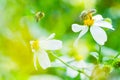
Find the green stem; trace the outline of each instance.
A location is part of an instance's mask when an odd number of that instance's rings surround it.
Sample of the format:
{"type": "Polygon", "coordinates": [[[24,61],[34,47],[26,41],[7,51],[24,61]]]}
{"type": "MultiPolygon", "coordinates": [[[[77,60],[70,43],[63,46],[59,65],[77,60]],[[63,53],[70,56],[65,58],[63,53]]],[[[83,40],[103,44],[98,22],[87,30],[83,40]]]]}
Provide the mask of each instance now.
{"type": "Polygon", "coordinates": [[[61,59],[52,52],[51,51],[52,56],[53,56],[63,63],[63,64],[72,69],[80,73],[82,73],[89,78],[91,77],[88,75],[83,71],[82,71],[79,69],[75,67],[68,64],[61,59]]]}
{"type": "Polygon", "coordinates": [[[116,59],[120,54],[120,53],[119,53],[113,58],[116,59]]]}
{"type": "Polygon", "coordinates": [[[101,50],[102,46],[100,44],[99,47],[99,53],[98,51],[99,57],[99,62],[102,63],[103,55],[102,57],[101,50]]]}

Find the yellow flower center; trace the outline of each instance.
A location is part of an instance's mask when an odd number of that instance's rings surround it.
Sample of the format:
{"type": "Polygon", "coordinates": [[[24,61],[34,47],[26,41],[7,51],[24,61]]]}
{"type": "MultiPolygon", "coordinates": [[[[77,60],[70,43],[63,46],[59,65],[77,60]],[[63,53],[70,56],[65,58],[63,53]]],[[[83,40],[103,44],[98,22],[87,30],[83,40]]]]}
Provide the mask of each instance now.
{"type": "Polygon", "coordinates": [[[92,18],[92,14],[88,13],[90,14],[87,14],[84,20],[84,25],[90,26],[93,25],[94,21],[92,18]]]}
{"type": "Polygon", "coordinates": [[[37,40],[33,41],[33,42],[31,46],[32,46],[32,49],[37,50],[39,49],[39,42],[40,41],[37,40]]]}
{"type": "Polygon", "coordinates": [[[81,55],[76,55],[74,56],[76,61],[79,61],[83,59],[83,56],[81,55]]]}

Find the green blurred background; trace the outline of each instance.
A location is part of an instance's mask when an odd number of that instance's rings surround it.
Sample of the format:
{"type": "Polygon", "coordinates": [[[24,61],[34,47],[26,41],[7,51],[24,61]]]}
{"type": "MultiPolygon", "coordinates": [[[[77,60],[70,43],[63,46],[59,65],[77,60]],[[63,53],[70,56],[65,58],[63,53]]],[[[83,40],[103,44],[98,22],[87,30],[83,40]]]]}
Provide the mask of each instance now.
{"type": "MultiPolygon", "coordinates": [[[[108,40],[105,45],[105,46],[110,48],[115,51],[120,52],[120,4],[120,0],[0,0],[0,80],[52,80],[65,80],[63,75],[65,74],[64,71],[66,71],[62,68],[58,68],[61,70],[54,69],[56,68],[52,68],[45,70],[41,70],[40,66],[38,71],[35,70],[33,64],[33,54],[31,51],[29,42],[30,40],[34,40],[44,36],[47,36],[52,33],[56,33],[56,37],[54,38],[62,40],[64,44],[63,46],[64,46],[62,50],[57,52],[61,55],[66,55],[66,54],[70,55],[75,53],[77,49],[76,48],[74,51],[72,47],[73,42],[77,37],[79,33],[73,33],[71,29],[71,25],[74,23],[80,23],[79,14],[85,9],[89,9],[94,8],[97,10],[97,14],[101,14],[104,18],[108,17],[112,19],[112,23],[114,28],[115,28],[115,31],[110,30],[106,30],[108,36],[108,40]],[[35,21],[35,13],[39,11],[41,11],[45,13],[45,17],[43,18],[38,22],[35,21]],[[46,76],[51,78],[48,79],[43,79],[47,77],[45,77],[39,74],[52,74],[50,75],[46,75],[46,76]],[[39,75],[40,79],[31,78],[31,76],[35,76],[33,75],[39,75]]],[[[94,51],[96,47],[96,45],[94,41],[91,37],[92,36],[87,34],[87,35],[83,37],[80,41],[80,48],[78,48],[79,51],[82,52],[88,53],[90,51],[94,51]]]]}

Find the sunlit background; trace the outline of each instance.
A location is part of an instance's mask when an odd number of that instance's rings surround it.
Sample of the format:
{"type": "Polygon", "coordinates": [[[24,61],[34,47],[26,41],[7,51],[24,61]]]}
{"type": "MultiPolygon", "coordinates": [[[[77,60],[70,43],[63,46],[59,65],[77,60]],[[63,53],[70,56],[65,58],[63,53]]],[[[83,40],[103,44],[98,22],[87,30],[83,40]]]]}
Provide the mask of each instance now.
{"type": "MultiPolygon", "coordinates": [[[[73,48],[73,43],[74,41],[77,37],[79,33],[73,33],[71,29],[71,24],[76,23],[80,24],[80,20],[79,16],[81,12],[85,9],[89,9],[94,8],[97,10],[97,14],[101,14],[105,18],[111,18],[113,26],[115,29],[114,31],[105,29],[107,33],[108,37],[108,40],[102,50],[105,54],[103,54],[107,56],[116,55],[117,52],[120,52],[120,4],[120,0],[0,0],[0,80],[76,80],[71,77],[66,75],[66,69],[64,68],[48,68],[47,70],[43,70],[38,64],[38,71],[35,70],[33,63],[33,54],[31,50],[29,41],[31,40],[35,40],[41,37],[45,37],[52,33],[56,33],[56,34],[55,38],[63,41],[63,47],[61,50],[57,51],[59,57],[60,56],[66,55],[74,57],[77,55],[82,55],[82,59],[86,59],[91,51],[96,51],[97,47],[97,46],[90,34],[88,34],[83,37],[79,40],[79,47],[77,48],[73,48]],[[35,13],[39,11],[41,11],[45,13],[45,17],[43,18],[38,22],[36,22],[35,17],[35,13]]],[[[120,74],[120,70],[118,69],[114,70],[111,74],[112,76],[111,80],[116,80],[120,79],[119,74],[120,74]]],[[[50,54],[51,61],[54,61],[54,59],[50,54]]],[[[95,64],[94,60],[93,61],[95,64]]]]}

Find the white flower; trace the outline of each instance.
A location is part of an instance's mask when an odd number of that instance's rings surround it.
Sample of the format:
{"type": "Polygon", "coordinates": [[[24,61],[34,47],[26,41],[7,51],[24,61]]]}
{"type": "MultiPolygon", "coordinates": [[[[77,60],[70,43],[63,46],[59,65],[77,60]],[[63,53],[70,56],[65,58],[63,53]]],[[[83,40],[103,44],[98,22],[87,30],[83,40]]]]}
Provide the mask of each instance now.
{"type": "MultiPolygon", "coordinates": [[[[82,60],[78,61],[75,61],[70,64],[71,65],[78,68],[82,70],[82,68],[84,72],[89,76],[90,76],[94,67],[94,65],[90,63],[88,63],[82,60]]],[[[67,68],[67,75],[73,77],[73,78],[77,76],[78,74],[78,72],[70,68],[67,68]]],[[[83,74],[81,74],[81,76],[82,80],[90,80],[83,74]]]]}
{"type": "Polygon", "coordinates": [[[108,22],[104,21],[103,17],[102,16],[98,14],[98,15],[92,17],[92,14],[88,13],[86,16],[86,17],[83,22],[84,22],[84,25],[72,24],[72,31],[75,32],[80,32],[80,33],[77,39],[76,40],[74,45],[76,45],[78,42],[79,38],[81,38],[84,34],[88,32],[88,31],[90,27],[90,31],[93,38],[99,45],[105,45],[103,44],[107,41],[107,37],[106,33],[101,27],[110,29],[114,30],[114,28],[112,28],[112,24],[111,24],[108,22]]]}
{"type": "Polygon", "coordinates": [[[32,50],[32,51],[34,54],[34,59],[33,57],[34,62],[34,66],[37,71],[37,67],[36,62],[38,60],[39,63],[42,68],[45,69],[51,66],[50,60],[46,51],[47,50],[57,50],[61,48],[62,48],[62,41],[53,39],[55,35],[54,33],[52,34],[48,37],[48,38],[44,40],[40,40],[30,41],[31,46],[32,50]]]}
{"type": "MultiPolygon", "coordinates": [[[[78,61],[74,60],[76,59],[72,57],[73,58],[66,56],[60,56],[62,57],[58,57],[65,62],[66,63],[67,63],[72,66],[79,69],[84,71],[86,74],[90,76],[94,67],[94,65],[90,63],[88,63],[82,60],[78,61]]],[[[54,61],[52,66],[55,67],[66,67],[66,71],[67,69],[66,73],[67,75],[73,78],[75,78],[79,73],[76,71],[70,68],[63,64],[61,64],[63,63],[57,60],[55,60],[55,63],[54,61]]],[[[90,80],[83,74],[79,74],[81,75],[81,79],[84,80],[90,80]]]]}

